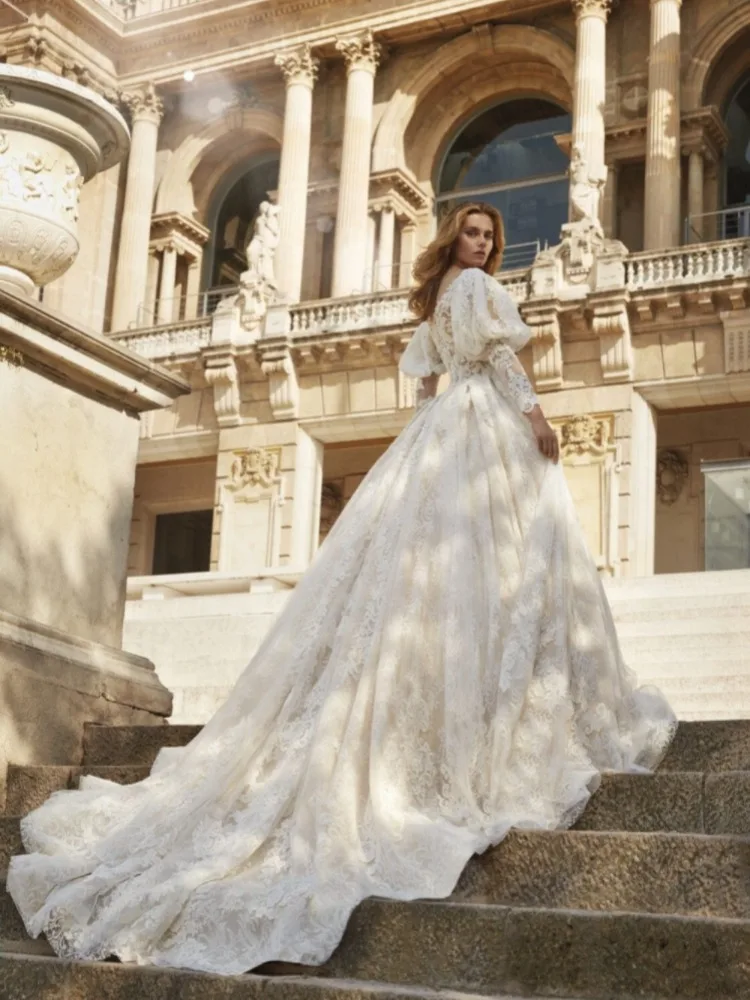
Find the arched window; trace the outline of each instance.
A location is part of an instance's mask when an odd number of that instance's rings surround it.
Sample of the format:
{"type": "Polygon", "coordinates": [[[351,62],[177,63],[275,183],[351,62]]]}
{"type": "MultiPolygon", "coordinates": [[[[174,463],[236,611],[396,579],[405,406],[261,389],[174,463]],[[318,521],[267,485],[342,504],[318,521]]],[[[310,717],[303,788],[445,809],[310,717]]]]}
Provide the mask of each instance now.
{"type": "Polygon", "coordinates": [[[558,144],[557,138],[571,131],[571,117],[559,107],[546,100],[526,98],[496,105],[482,112],[462,128],[451,144],[440,171],[437,191],[438,213],[462,201],[478,199],[491,203],[501,211],[505,224],[507,248],[503,268],[527,266],[542,246],[559,242],[561,226],[568,220],[568,158],[558,144]]]}
{"type": "Polygon", "coordinates": [[[279,162],[278,156],[274,155],[242,164],[226,177],[215,193],[209,215],[209,227],[212,233],[204,276],[204,287],[209,289],[237,285],[241,274],[247,267],[245,250],[253,232],[253,227],[261,202],[270,198],[269,192],[274,191],[278,184],[279,162]]]}
{"type": "Polygon", "coordinates": [[[750,235],[750,78],[745,78],[727,107],[725,121],[729,134],[729,142],[725,152],[724,201],[723,226],[720,234],[725,238],[731,238],[750,235]]]}

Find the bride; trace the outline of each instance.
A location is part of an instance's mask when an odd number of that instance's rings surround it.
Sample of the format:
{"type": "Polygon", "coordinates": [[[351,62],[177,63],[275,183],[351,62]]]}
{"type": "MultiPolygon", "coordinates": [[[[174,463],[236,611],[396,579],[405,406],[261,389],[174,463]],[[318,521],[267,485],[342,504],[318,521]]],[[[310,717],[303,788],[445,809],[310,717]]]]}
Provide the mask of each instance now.
{"type": "Polygon", "coordinates": [[[552,830],[575,822],[603,772],[653,769],[675,732],[674,716],[658,690],[636,689],[634,677],[623,664],[607,600],[575,515],[559,462],[557,440],[515,355],[530,336],[509,296],[494,278],[504,243],[501,217],[489,204],[463,204],[449,214],[416,265],[410,304],[421,321],[400,362],[402,373],[420,379],[418,412],[361,485],[225,704],[187,748],[162,750],[148,779],[129,787],[86,776],[79,790],[57,792],[21,824],[27,855],[12,859],[7,885],[32,937],[44,932],[58,955],[238,973],[271,961],[323,963],[339,942],[353,908],[368,895],[407,899],[447,897],[470,857],[499,842],[511,828],[552,830]],[[451,386],[436,396],[438,375],[448,371],[451,386]]]}

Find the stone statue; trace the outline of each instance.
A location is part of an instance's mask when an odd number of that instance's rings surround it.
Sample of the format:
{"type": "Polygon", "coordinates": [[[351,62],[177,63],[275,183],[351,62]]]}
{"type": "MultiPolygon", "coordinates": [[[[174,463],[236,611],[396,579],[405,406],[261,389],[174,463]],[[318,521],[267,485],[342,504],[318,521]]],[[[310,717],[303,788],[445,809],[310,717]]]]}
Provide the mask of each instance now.
{"type": "Polygon", "coordinates": [[[263,284],[269,289],[277,289],[277,283],[274,270],[274,256],[279,243],[280,223],[280,207],[265,201],[261,203],[255,223],[253,235],[246,252],[248,265],[248,270],[242,274],[241,283],[263,284]]]}
{"type": "Polygon", "coordinates": [[[607,168],[603,166],[599,172],[593,172],[584,158],[580,146],[577,144],[573,147],[569,171],[570,183],[570,223],[586,223],[593,228],[601,231],[601,225],[599,219],[602,194],[607,178],[607,168]]]}

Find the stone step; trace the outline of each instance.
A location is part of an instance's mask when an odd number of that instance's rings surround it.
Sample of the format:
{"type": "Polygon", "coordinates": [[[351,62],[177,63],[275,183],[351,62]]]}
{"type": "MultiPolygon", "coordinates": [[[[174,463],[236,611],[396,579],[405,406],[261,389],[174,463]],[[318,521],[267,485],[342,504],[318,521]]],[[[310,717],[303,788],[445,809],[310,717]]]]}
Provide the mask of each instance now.
{"type": "MultiPolygon", "coordinates": [[[[452,899],[457,902],[512,907],[596,911],[610,911],[750,920],[750,839],[738,837],[653,833],[568,832],[513,832],[498,846],[471,860],[460,880],[452,899]]],[[[0,941],[21,943],[28,940],[25,929],[6,890],[0,891],[0,941]]]]}
{"type": "MultiPolygon", "coordinates": [[[[750,720],[730,720],[718,722],[686,722],[681,725],[674,745],[664,765],[672,770],[750,770],[750,720]]],[[[109,766],[134,764],[151,766],[159,750],[165,746],[184,746],[199,733],[201,726],[108,727],[86,726],[84,760],[85,765],[109,766]]]]}
{"type": "Polygon", "coordinates": [[[30,765],[20,766],[10,765],[7,770],[6,811],[7,815],[25,815],[38,807],[54,792],[77,787],[81,775],[86,774],[123,784],[131,784],[148,776],[150,768],[143,766],[120,766],[106,767],[94,766],[78,767],[51,765],[30,765]]]}
{"type": "Polygon", "coordinates": [[[682,596],[664,597],[634,597],[612,601],[611,606],[613,616],[618,627],[624,623],[637,622],[678,621],[682,623],[697,620],[710,621],[735,618],[740,619],[750,613],[750,592],[737,594],[714,594],[701,596],[699,604],[682,596]]]}
{"type": "Polygon", "coordinates": [[[659,770],[684,771],[702,771],[709,772],[750,770],[750,720],[687,722],[680,726],[659,770]]]}
{"type": "Polygon", "coordinates": [[[404,903],[368,899],[354,914],[340,947],[321,972],[339,978],[374,980],[495,995],[509,990],[555,996],[647,997],[651,1000],[746,1000],[748,993],[748,957],[750,953],[750,921],[618,913],[600,913],[437,902],[404,903]]]}
{"type": "MultiPolygon", "coordinates": [[[[375,982],[349,981],[310,976],[268,976],[264,975],[218,976],[175,970],[106,963],[70,963],[52,958],[36,959],[0,952],[0,978],[4,991],[1,995],[4,1000],[79,1000],[86,998],[113,1000],[253,1000],[473,1000],[472,995],[454,991],[398,986],[375,982]]],[[[522,997],[504,992],[495,994],[499,1000],[543,1000],[527,994],[522,997]]],[[[557,995],[572,1000],[583,1000],[568,993],[557,995]]]]}
{"type": "Polygon", "coordinates": [[[187,745],[201,730],[203,726],[177,725],[151,726],[130,726],[112,727],[91,724],[84,728],[84,749],[83,764],[88,765],[111,766],[123,764],[152,766],[159,751],[165,747],[179,747],[187,745]]]}
{"type": "Polygon", "coordinates": [[[584,813],[576,825],[576,829],[642,832],[656,831],[726,835],[746,835],[750,830],[750,771],[710,773],[665,771],[650,775],[610,774],[604,776],[600,787],[592,797],[584,813]]]}
{"type": "Polygon", "coordinates": [[[750,627],[749,623],[750,603],[747,608],[737,609],[724,608],[711,611],[710,616],[703,613],[696,615],[694,608],[689,615],[687,609],[683,609],[683,617],[671,612],[658,615],[652,612],[649,616],[641,614],[632,617],[622,618],[616,621],[618,635],[622,641],[632,637],[646,638],[653,637],[681,645],[687,645],[695,637],[708,639],[714,642],[717,650],[723,643],[730,646],[735,639],[750,636],[750,627]],[[679,635],[675,633],[675,621],[679,621],[679,635]]]}
{"type": "Polygon", "coordinates": [[[505,906],[556,909],[612,911],[750,919],[750,838],[683,834],[560,831],[554,832],[513,832],[497,847],[469,862],[452,898],[463,902],[488,903],[505,906]]]}

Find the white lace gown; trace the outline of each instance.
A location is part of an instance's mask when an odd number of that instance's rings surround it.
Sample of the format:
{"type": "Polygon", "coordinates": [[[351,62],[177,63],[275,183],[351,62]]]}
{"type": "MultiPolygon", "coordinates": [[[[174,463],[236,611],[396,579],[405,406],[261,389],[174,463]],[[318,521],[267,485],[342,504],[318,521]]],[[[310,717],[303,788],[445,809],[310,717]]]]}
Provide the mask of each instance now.
{"type": "Polygon", "coordinates": [[[365,897],[436,898],[448,896],[471,855],[499,842],[511,827],[548,830],[568,825],[581,813],[602,772],[653,769],[670,741],[676,721],[659,691],[640,689],[623,663],[604,591],[573,511],[561,469],[540,456],[524,411],[534,405],[533,390],[514,357],[529,335],[506,291],[479,270],[463,271],[439,304],[434,320],[419,327],[402,358],[401,369],[414,377],[450,370],[451,387],[423,407],[368,474],[227,701],[188,748],[163,751],[146,781],[124,787],[88,776],[79,790],[58,792],[22,822],[27,855],[12,859],[7,885],[33,937],[44,932],[59,955],[90,960],[116,954],[123,960],[232,974],[272,960],[320,964],[335,950],[353,908],[365,897]]]}

